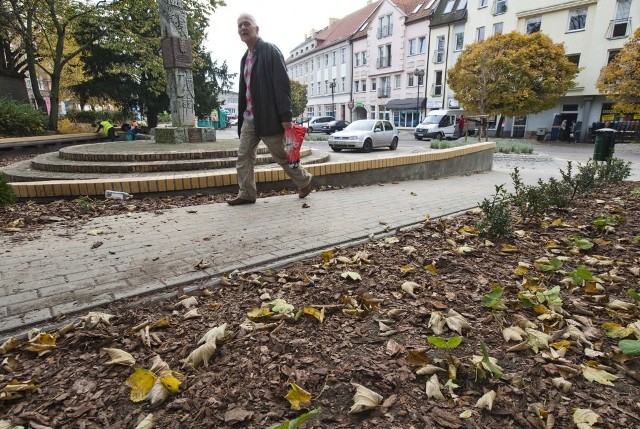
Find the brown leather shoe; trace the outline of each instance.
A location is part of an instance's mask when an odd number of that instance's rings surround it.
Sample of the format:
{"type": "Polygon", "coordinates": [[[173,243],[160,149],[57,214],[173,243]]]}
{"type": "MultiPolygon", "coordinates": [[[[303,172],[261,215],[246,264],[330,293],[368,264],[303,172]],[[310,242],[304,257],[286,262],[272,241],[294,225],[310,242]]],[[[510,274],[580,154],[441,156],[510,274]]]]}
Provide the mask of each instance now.
{"type": "Polygon", "coordinates": [[[240,205],[249,204],[253,204],[257,201],[254,199],[244,199],[239,197],[235,197],[237,198],[230,199],[226,201],[229,205],[233,206],[240,205]]]}
{"type": "Polygon", "coordinates": [[[299,190],[299,198],[304,198],[310,194],[313,189],[313,188],[311,181],[308,185],[300,189],[299,190]]]}

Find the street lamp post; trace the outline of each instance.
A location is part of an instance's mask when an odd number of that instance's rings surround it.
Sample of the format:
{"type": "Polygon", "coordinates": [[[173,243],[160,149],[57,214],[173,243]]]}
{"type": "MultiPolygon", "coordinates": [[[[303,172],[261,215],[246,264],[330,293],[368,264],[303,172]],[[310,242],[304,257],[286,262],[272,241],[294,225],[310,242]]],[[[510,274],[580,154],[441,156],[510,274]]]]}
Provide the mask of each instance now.
{"type": "Polygon", "coordinates": [[[423,77],[425,73],[424,69],[420,69],[416,68],[413,72],[417,79],[418,92],[417,93],[417,103],[416,107],[418,112],[418,123],[419,123],[421,119],[420,98],[420,81],[422,77],[423,77]]]}
{"type": "Polygon", "coordinates": [[[335,119],[336,116],[335,113],[334,94],[336,86],[336,84],[335,80],[329,84],[330,90],[331,88],[332,106],[332,115],[335,119]]]}

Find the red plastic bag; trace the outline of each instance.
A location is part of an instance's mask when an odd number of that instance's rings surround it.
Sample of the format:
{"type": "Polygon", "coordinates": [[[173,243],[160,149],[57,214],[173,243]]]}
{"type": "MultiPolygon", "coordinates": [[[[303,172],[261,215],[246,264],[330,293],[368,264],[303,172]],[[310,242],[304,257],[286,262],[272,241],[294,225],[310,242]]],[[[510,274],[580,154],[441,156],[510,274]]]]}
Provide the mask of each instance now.
{"type": "Polygon", "coordinates": [[[289,129],[285,130],[284,134],[285,138],[285,149],[287,156],[287,161],[290,167],[297,168],[300,162],[300,149],[307,131],[304,126],[295,124],[289,129]]]}

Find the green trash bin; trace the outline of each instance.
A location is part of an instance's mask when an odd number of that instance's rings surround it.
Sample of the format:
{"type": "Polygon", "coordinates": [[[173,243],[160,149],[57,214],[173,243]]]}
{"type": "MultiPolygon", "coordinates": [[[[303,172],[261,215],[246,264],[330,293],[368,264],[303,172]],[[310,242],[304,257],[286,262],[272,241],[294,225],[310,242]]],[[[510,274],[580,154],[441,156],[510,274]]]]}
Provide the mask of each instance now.
{"type": "Polygon", "coordinates": [[[594,153],[593,157],[594,161],[605,161],[613,157],[615,141],[615,136],[616,130],[609,128],[603,128],[595,131],[596,133],[594,149],[594,153]]]}

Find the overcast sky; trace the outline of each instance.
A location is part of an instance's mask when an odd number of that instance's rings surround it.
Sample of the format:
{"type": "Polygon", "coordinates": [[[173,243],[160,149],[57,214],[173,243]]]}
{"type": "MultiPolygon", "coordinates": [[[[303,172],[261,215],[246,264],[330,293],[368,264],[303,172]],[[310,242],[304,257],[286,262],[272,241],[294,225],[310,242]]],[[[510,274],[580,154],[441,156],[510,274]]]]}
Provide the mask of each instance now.
{"type": "MultiPolygon", "coordinates": [[[[311,29],[319,30],[329,25],[329,18],[341,18],[367,5],[367,0],[321,0],[317,1],[299,0],[226,0],[227,6],[219,7],[210,19],[207,48],[212,54],[212,58],[222,64],[226,59],[230,73],[238,73],[241,58],[246,50],[246,45],[240,41],[237,31],[237,19],[240,14],[245,12],[251,14],[255,17],[260,28],[260,36],[266,41],[276,44],[286,59],[290,51],[305,40],[305,35],[310,35],[311,29]]],[[[234,79],[234,88],[237,92],[237,79],[234,79]]]]}

